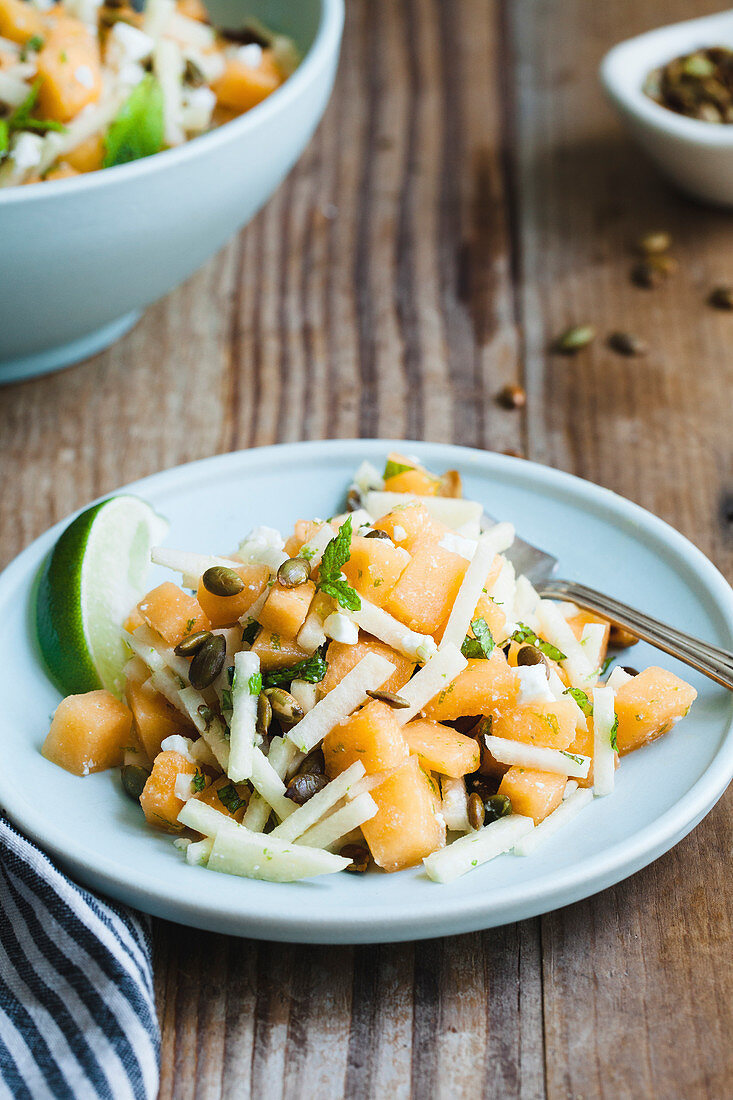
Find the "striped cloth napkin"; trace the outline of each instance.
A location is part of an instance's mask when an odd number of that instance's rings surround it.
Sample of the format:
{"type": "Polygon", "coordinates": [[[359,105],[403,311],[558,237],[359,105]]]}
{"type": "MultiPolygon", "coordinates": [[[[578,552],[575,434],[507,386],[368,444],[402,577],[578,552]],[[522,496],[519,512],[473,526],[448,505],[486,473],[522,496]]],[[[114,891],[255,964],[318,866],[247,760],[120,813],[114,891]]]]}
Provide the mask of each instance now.
{"type": "Polygon", "coordinates": [[[20,1100],[92,1100],[97,1097],[113,1100],[153,1100],[158,1091],[160,1038],[152,984],[151,945],[148,921],[127,908],[100,899],[70,880],[37,848],[0,815],[0,1096],[20,1100]]]}

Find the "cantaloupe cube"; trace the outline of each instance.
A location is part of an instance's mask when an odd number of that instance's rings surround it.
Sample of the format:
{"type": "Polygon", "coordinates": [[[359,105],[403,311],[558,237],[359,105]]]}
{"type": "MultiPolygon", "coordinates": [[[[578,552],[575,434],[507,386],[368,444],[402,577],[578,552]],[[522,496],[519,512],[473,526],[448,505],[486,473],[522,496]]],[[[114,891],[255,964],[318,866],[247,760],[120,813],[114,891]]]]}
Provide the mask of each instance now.
{"type": "Polygon", "coordinates": [[[567,749],[575,737],[575,730],[577,711],[570,699],[557,702],[543,702],[519,704],[512,708],[504,708],[493,714],[491,735],[524,742],[529,744],[558,749],[567,749]]]}
{"type": "Polygon", "coordinates": [[[386,539],[352,536],[350,557],[343,567],[343,571],[352,587],[370,602],[380,607],[384,606],[396,583],[409,561],[407,554],[386,539]]]}
{"type": "Polygon", "coordinates": [[[258,564],[249,564],[234,569],[245,585],[241,592],[231,596],[219,596],[208,591],[201,580],[199,581],[196,598],[214,628],[234,625],[250,608],[265,590],[270,575],[267,566],[258,564]]]}
{"type": "Polygon", "coordinates": [[[504,638],[506,633],[506,616],[502,606],[491,599],[489,593],[502,567],[502,559],[498,554],[493,562],[484,586],[484,590],[480,596],[471,621],[481,618],[485,621],[494,639],[499,640],[504,638]]]}
{"type": "Polygon", "coordinates": [[[78,775],[84,775],[122,765],[124,748],[129,738],[133,718],[131,710],[107,690],[101,689],[82,694],[67,696],[58,706],[42,749],[43,755],[64,769],[78,775]]]}
{"type": "Polygon", "coordinates": [[[606,658],[610,633],[610,622],[601,619],[598,615],[582,610],[576,614],[569,617],[567,621],[577,638],[581,641],[584,628],[587,625],[600,625],[604,627],[603,639],[599,651],[599,662],[602,665],[606,658]]]}
{"type": "Polygon", "coordinates": [[[274,61],[272,51],[264,49],[260,66],[253,68],[236,59],[228,60],[224,73],[212,84],[212,88],[222,106],[241,112],[245,112],[263,100],[282,84],[282,75],[274,61]]]}
{"type": "Polygon", "coordinates": [[[619,753],[623,755],[636,749],[669,731],[678,719],[686,715],[697,696],[697,691],[690,685],[669,671],[658,667],[650,667],[626,682],[616,693],[615,708],[618,719],[617,741],[619,753]]]}
{"type": "Polygon", "coordinates": [[[286,668],[306,659],[309,655],[292,640],[284,638],[279,633],[261,629],[250,650],[259,656],[262,671],[266,672],[286,668]]]}
{"type": "Polygon", "coordinates": [[[86,106],[97,101],[101,94],[102,87],[100,51],[97,39],[82,21],[55,14],[48,16],[46,33],[42,34],[44,45],[37,57],[38,76],[41,80],[38,99],[38,110],[41,117],[65,123],[71,120],[86,106]]]}
{"type": "Polygon", "coordinates": [[[512,766],[505,774],[499,787],[499,794],[508,796],[511,802],[513,813],[532,818],[536,826],[560,805],[567,780],[565,776],[516,766],[512,766]]]}
{"type": "Polygon", "coordinates": [[[0,36],[23,45],[33,36],[44,37],[46,28],[44,20],[40,11],[24,0],[0,0],[0,36]]]}
{"type": "Polygon", "coordinates": [[[426,717],[441,721],[451,721],[465,716],[494,715],[515,706],[519,688],[518,676],[509,666],[502,650],[497,647],[492,652],[490,659],[469,659],[467,667],[423,709],[426,717]]]}
{"type": "Polygon", "coordinates": [[[152,825],[171,831],[180,832],[183,826],[176,820],[185,801],[175,795],[176,777],[181,773],[193,776],[197,770],[197,765],[189,761],[181,754],[175,751],[168,750],[158,754],[154,761],[152,773],[147,780],[140,797],[140,803],[147,821],[152,825]]]}
{"type": "MultiPolygon", "coordinates": [[[[323,525],[323,521],[307,520],[299,520],[295,522],[294,534],[285,542],[284,552],[291,557],[296,557],[304,545],[311,540],[316,533],[323,525]]],[[[331,524],[335,535],[338,531],[338,526],[331,524]]]]}
{"type": "MultiPolygon", "coordinates": [[[[574,754],[590,757],[591,761],[588,773],[585,778],[573,777],[579,786],[585,788],[592,788],[594,784],[594,767],[593,763],[594,749],[594,732],[593,717],[587,717],[587,730],[577,729],[573,740],[568,747],[568,751],[574,754]]],[[[615,767],[619,766],[618,753],[615,759],[615,767]]]]}
{"type": "Polygon", "coordinates": [[[43,179],[47,181],[71,178],[75,177],[80,173],[66,161],[60,161],[56,166],[46,173],[43,179]]]}
{"type": "Polygon", "coordinates": [[[384,605],[388,612],[411,629],[421,633],[434,634],[443,627],[451,611],[469,563],[463,557],[435,543],[415,550],[410,561],[397,581],[384,605]]]}
{"type": "Polygon", "coordinates": [[[477,770],[480,762],[480,748],[476,740],[460,733],[453,728],[428,719],[414,719],[401,728],[410,752],[418,755],[423,766],[426,770],[457,778],[477,770]]]}
{"type": "Polygon", "coordinates": [[[77,145],[70,151],[65,154],[65,161],[79,173],[86,173],[102,169],[105,152],[103,135],[99,133],[89,137],[77,145]]]}
{"type": "Polygon", "coordinates": [[[209,23],[209,15],[206,6],[202,0],[177,0],[176,9],[181,15],[194,20],[205,23],[209,23]]]}
{"type": "Polygon", "coordinates": [[[373,652],[389,660],[395,667],[395,671],[379,690],[399,694],[401,688],[409,681],[416,667],[416,663],[383,642],[361,631],[358,642],[352,645],[331,641],[325,654],[328,667],[321,689],[323,694],[330,692],[359,662],[368,653],[373,652]]]}
{"type": "Polygon", "coordinates": [[[362,763],[367,774],[375,774],[398,766],[410,755],[401,725],[397,721],[392,706],[373,699],[344,722],[335,727],[322,741],[327,775],[332,778],[338,775],[358,760],[362,763]]]}
{"type": "Polygon", "coordinates": [[[248,805],[249,795],[245,784],[234,785],[227,776],[221,775],[208,784],[205,789],[192,796],[236,821],[240,824],[248,805]],[[219,794],[220,790],[225,792],[223,801],[219,794]],[[237,806],[240,800],[241,804],[235,809],[229,808],[237,806]]]}
{"type": "Polygon", "coordinates": [[[385,531],[396,545],[412,554],[419,548],[440,540],[449,530],[447,526],[433,517],[422,503],[411,502],[397,507],[374,522],[374,527],[385,531]]]}
{"type": "Polygon", "coordinates": [[[409,458],[396,453],[389,453],[387,463],[392,463],[398,466],[406,466],[410,468],[385,479],[384,486],[385,491],[410,493],[415,495],[432,496],[438,495],[441,487],[441,479],[423,468],[414,464],[409,458]]]}
{"type": "Polygon", "coordinates": [[[143,625],[145,621],[138,607],[136,605],[129,613],[123,624],[123,629],[132,634],[138,627],[143,625]]]}
{"type": "Polygon", "coordinates": [[[294,639],[304,622],[316,590],[313,581],[308,581],[293,588],[285,588],[277,582],[271,589],[258,618],[263,628],[290,640],[294,639]]]}
{"type": "Polygon", "coordinates": [[[444,845],[446,838],[445,824],[436,816],[436,796],[435,783],[420,767],[417,757],[412,756],[369,793],[378,806],[377,814],[362,825],[362,833],[376,864],[389,872],[418,864],[423,858],[444,845]]]}
{"type": "Polygon", "coordinates": [[[126,686],[126,697],[134,718],[135,729],[146,752],[153,761],[160,751],[161,742],[167,737],[176,734],[190,735],[193,725],[147,682],[139,682],[128,679],[126,686]]]}
{"type": "Polygon", "coordinates": [[[146,623],[160,634],[169,645],[175,646],[184,638],[193,633],[210,628],[211,624],[207,616],[195,598],[185,592],[172,582],[164,582],[146,595],[138,604],[138,609],[146,623]]]}

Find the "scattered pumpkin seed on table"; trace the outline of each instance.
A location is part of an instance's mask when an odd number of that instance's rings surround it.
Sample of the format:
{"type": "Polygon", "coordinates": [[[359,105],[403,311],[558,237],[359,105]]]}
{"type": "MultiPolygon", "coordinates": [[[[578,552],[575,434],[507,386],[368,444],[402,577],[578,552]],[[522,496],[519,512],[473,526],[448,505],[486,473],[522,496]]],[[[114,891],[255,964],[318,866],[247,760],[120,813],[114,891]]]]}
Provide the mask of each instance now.
{"type": "Polygon", "coordinates": [[[521,386],[516,384],[508,384],[502,388],[497,395],[497,402],[504,408],[513,410],[521,408],[525,406],[527,401],[525,389],[521,386]]]}
{"type": "Polygon", "coordinates": [[[647,353],[648,348],[644,340],[632,334],[620,331],[611,333],[608,338],[609,347],[620,354],[627,356],[642,356],[647,353]]]}
{"type": "Polygon", "coordinates": [[[595,338],[596,333],[594,327],[589,325],[576,325],[569,328],[559,335],[554,342],[554,350],[563,354],[574,354],[590,344],[595,338]]]}
{"type": "Polygon", "coordinates": [[[713,289],[709,297],[709,303],[715,308],[722,310],[733,310],[733,287],[722,285],[713,289]]]}

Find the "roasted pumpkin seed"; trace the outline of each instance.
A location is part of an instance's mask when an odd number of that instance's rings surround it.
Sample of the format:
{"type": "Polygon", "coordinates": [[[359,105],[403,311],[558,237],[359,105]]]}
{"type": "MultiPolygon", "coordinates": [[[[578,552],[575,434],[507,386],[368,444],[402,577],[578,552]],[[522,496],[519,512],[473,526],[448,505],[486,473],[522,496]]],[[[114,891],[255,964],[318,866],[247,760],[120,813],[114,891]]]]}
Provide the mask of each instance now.
{"type": "Polygon", "coordinates": [[[304,710],[293,696],[285,688],[274,687],[265,689],[265,694],[269,701],[274,716],[282,723],[289,727],[300,721],[304,716],[304,710]]]}
{"type": "Polygon", "coordinates": [[[639,639],[629,631],[616,624],[611,624],[609,638],[609,647],[619,649],[628,648],[638,643],[639,639]]]}
{"type": "Polygon", "coordinates": [[[522,645],[518,651],[516,659],[518,666],[530,666],[543,664],[548,678],[550,674],[550,665],[545,655],[536,647],[532,645],[522,645]]]}
{"type": "Polygon", "coordinates": [[[371,857],[368,847],[357,844],[347,844],[339,852],[340,855],[351,860],[351,863],[343,870],[353,874],[362,874],[366,872],[371,861],[371,857]]]}
{"type": "Polygon", "coordinates": [[[526,392],[522,386],[514,384],[508,384],[502,388],[497,395],[496,399],[499,405],[507,409],[513,410],[521,408],[526,405],[526,392]]]}
{"type": "Polygon", "coordinates": [[[138,802],[148,778],[150,777],[150,771],[142,766],[130,764],[122,767],[121,774],[123,788],[126,794],[133,800],[138,802]]]}
{"type": "Polygon", "coordinates": [[[265,693],[261,692],[258,698],[257,709],[256,728],[256,732],[262,736],[266,736],[270,727],[273,715],[271,704],[269,699],[265,693]]]}
{"type": "Polygon", "coordinates": [[[328,781],[325,775],[320,775],[313,773],[299,774],[292,777],[287,786],[285,796],[290,799],[298,805],[303,805],[327,785],[328,781]]]}
{"type": "Polygon", "coordinates": [[[487,799],[484,805],[484,823],[488,824],[512,813],[512,806],[509,797],[505,795],[497,794],[487,799]]]}
{"type": "Polygon", "coordinates": [[[608,338],[608,344],[611,349],[625,356],[641,356],[646,354],[648,349],[644,340],[632,334],[624,332],[612,332],[608,338]]]}
{"type": "Polygon", "coordinates": [[[374,538],[385,539],[389,541],[392,541],[390,537],[387,532],[380,529],[375,529],[368,532],[365,537],[368,538],[374,538]]]}
{"type": "Polygon", "coordinates": [[[321,748],[317,747],[307,755],[298,768],[297,774],[314,774],[321,775],[325,774],[325,761],[323,752],[321,748]]]}
{"type": "Polygon", "coordinates": [[[235,570],[226,566],[214,566],[203,572],[202,582],[207,591],[221,597],[229,597],[239,594],[244,588],[244,582],[235,570]]]}
{"type": "Polygon", "coordinates": [[[443,497],[458,498],[462,498],[462,481],[460,473],[456,470],[448,470],[442,475],[440,488],[438,495],[443,497]]]}
{"type": "Polygon", "coordinates": [[[591,343],[595,338],[595,329],[589,325],[576,325],[567,329],[556,338],[554,345],[554,349],[562,354],[571,355],[576,353],[591,343]]]}
{"type": "Polygon", "coordinates": [[[202,630],[188,636],[181,641],[174,649],[174,653],[179,656],[190,657],[195,655],[212,635],[211,631],[206,630],[202,630]]]}
{"type": "Polygon", "coordinates": [[[479,794],[474,792],[468,797],[467,813],[469,824],[473,830],[477,830],[483,827],[484,823],[484,803],[479,794]]]}
{"type": "Polygon", "coordinates": [[[210,686],[217,678],[223,669],[226,658],[226,646],[225,639],[220,635],[212,635],[197,652],[191,662],[189,670],[189,681],[194,688],[200,691],[210,686]]]}
{"type": "Polygon", "coordinates": [[[636,246],[639,253],[644,256],[663,254],[670,249],[672,242],[670,234],[665,231],[655,231],[644,234],[638,241],[636,246]]]}
{"type": "Polygon", "coordinates": [[[721,310],[733,310],[733,287],[729,286],[719,286],[712,291],[709,297],[709,303],[714,307],[721,310]]]}
{"type": "Polygon", "coordinates": [[[287,559],[279,568],[277,574],[277,580],[280,585],[286,588],[295,588],[307,582],[310,576],[311,570],[309,562],[305,558],[296,557],[287,559]]]}
{"type": "Polygon", "coordinates": [[[367,690],[366,694],[373,699],[379,701],[386,703],[395,709],[404,709],[411,706],[410,702],[398,694],[379,690],[367,690]]]}

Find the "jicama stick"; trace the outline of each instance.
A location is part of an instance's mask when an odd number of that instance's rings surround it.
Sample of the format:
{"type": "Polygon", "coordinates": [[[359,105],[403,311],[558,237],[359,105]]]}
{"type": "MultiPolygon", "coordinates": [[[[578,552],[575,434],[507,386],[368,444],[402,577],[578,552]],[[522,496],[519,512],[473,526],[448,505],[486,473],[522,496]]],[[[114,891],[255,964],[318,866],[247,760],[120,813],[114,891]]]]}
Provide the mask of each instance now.
{"type": "Polygon", "coordinates": [[[591,758],[561,750],[528,744],[510,739],[487,735],[485,739],[486,745],[493,758],[501,763],[534,769],[577,778],[586,778],[590,767],[591,758]]]}
{"type": "Polygon", "coordinates": [[[377,690],[395,672],[395,665],[376,653],[368,653],[343,678],[302,720],[286,734],[301,751],[309,752],[341,721],[346,719],[367,697],[367,690],[377,690]]]}
{"type": "Polygon", "coordinates": [[[469,871],[510,850],[528,833],[535,827],[531,818],[518,815],[510,815],[459,838],[447,847],[435,852],[424,858],[423,863],[428,876],[436,882],[447,883],[452,881],[469,871]]]}
{"type": "Polygon", "coordinates": [[[411,705],[407,708],[403,708],[395,711],[395,717],[400,724],[404,725],[441,691],[445,689],[467,665],[467,660],[455,645],[448,643],[424,665],[400,691],[400,695],[411,705]]]}

